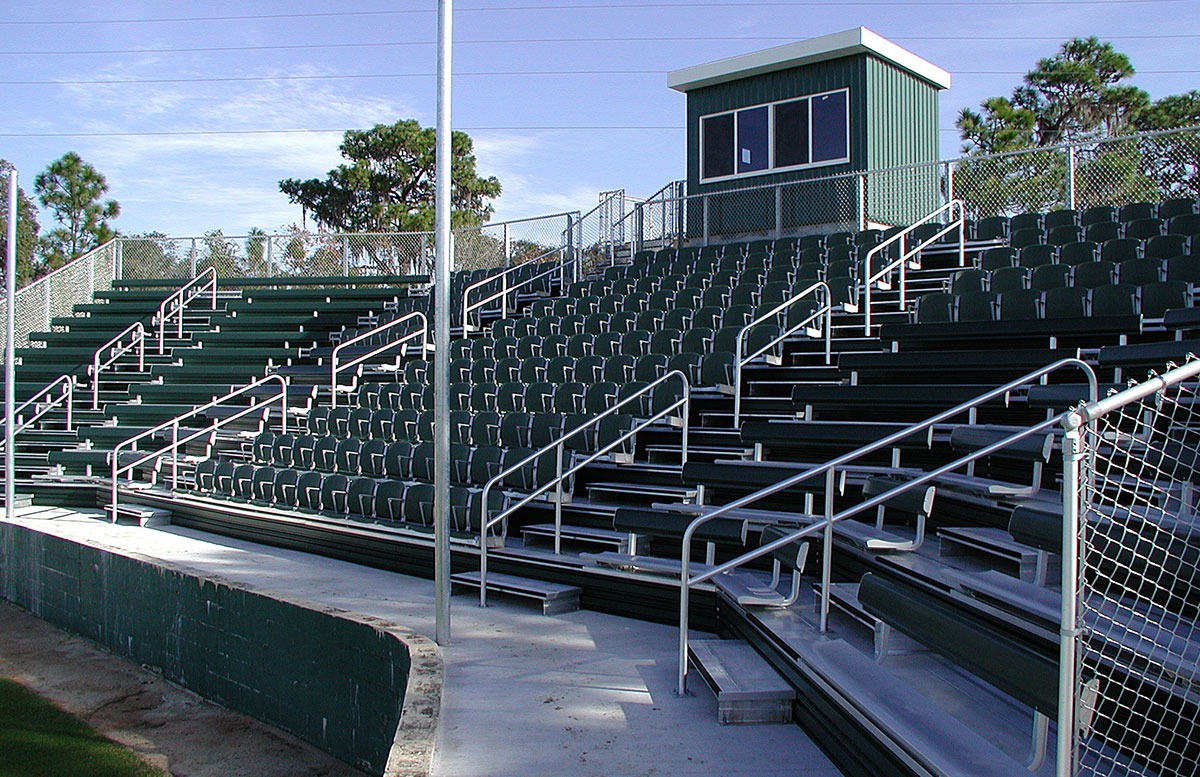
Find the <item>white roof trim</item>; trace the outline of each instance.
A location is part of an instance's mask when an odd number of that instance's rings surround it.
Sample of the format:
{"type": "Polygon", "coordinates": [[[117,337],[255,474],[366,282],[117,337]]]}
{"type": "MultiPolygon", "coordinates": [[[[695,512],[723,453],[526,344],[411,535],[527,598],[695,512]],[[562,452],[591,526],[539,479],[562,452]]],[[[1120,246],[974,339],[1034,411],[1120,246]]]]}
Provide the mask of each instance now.
{"type": "Polygon", "coordinates": [[[887,61],[945,90],[951,86],[951,74],[864,27],[858,28],[669,72],[667,79],[667,87],[683,92],[720,83],[827,60],[863,53],[868,53],[887,61]]]}

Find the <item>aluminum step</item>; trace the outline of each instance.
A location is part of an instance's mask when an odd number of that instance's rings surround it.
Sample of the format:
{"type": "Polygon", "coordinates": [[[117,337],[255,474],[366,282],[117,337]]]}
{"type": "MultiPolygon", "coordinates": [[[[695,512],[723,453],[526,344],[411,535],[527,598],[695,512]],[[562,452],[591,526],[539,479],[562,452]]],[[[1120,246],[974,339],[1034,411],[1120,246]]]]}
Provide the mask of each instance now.
{"type": "Polygon", "coordinates": [[[689,659],[717,696],[718,710],[718,722],[723,725],[733,724],[787,723],[791,721],[795,690],[779,674],[749,643],[739,640],[694,640],[689,643],[689,659]]]}
{"type": "MultiPolygon", "coordinates": [[[[565,585],[493,572],[488,574],[486,587],[488,592],[532,599],[541,603],[543,615],[554,615],[579,610],[580,587],[565,585]]],[[[450,575],[452,585],[464,586],[478,590],[480,586],[480,574],[477,570],[450,575]]]]}

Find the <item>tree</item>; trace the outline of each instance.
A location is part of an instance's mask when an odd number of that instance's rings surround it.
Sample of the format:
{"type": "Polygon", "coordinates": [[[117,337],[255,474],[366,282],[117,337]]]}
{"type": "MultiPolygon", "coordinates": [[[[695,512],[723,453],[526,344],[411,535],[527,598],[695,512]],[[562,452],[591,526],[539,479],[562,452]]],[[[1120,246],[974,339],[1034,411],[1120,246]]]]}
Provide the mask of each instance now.
{"type": "Polygon", "coordinates": [[[1093,38],[1074,38],[1063,43],[1055,56],[1041,59],[1009,96],[985,99],[979,112],[963,108],[957,122],[968,158],[956,170],[955,193],[969,203],[975,217],[1058,207],[1065,203],[1067,168],[1064,153],[1036,148],[1067,143],[1077,144],[1074,184],[1077,203],[1115,204],[1195,193],[1200,180],[1200,146],[1194,133],[1176,133],[1133,139],[1125,138],[1135,131],[1172,129],[1200,124],[1200,92],[1193,91],[1152,102],[1146,92],[1126,82],[1135,74],[1132,62],[1109,43],[1093,38]],[[1027,152],[1011,156],[993,156],[1014,151],[1027,152]]]}
{"type": "Polygon", "coordinates": [[[964,144],[964,151],[974,154],[985,154],[1117,135],[1129,130],[1139,115],[1150,106],[1146,91],[1123,82],[1132,77],[1135,71],[1128,57],[1114,49],[1111,44],[1092,37],[1071,39],[1063,43],[1055,56],[1041,59],[1009,97],[992,97],[981,104],[982,114],[963,108],[957,122],[964,144]]]}
{"type": "MultiPolygon", "coordinates": [[[[44,273],[39,268],[37,255],[39,226],[37,219],[37,210],[22,188],[18,186],[16,280],[18,286],[24,285],[44,273]]],[[[7,251],[8,208],[7,187],[7,176],[0,176],[5,185],[0,195],[0,257],[5,256],[7,251]]],[[[12,170],[12,164],[0,158],[0,172],[12,170]]],[[[3,267],[0,265],[0,280],[4,277],[3,267]]]]}
{"type": "MultiPolygon", "coordinates": [[[[300,205],[322,228],[342,232],[408,232],[431,231],[434,227],[435,129],[422,127],[415,120],[403,120],[391,125],[377,125],[371,129],[346,131],[339,150],[348,163],[331,170],[325,179],[287,179],[279,182],[280,189],[292,202],[300,205]]],[[[500,195],[501,185],[495,177],[481,178],[477,176],[472,141],[465,133],[452,133],[452,226],[456,228],[475,225],[486,221],[493,211],[488,200],[500,195]]]]}
{"type": "Polygon", "coordinates": [[[60,226],[47,234],[44,239],[46,260],[50,266],[57,266],[112,239],[116,235],[106,220],[118,217],[121,209],[115,200],[101,201],[108,188],[105,177],[73,151],[69,152],[35,177],[35,190],[42,205],[50,209],[60,226]]]}

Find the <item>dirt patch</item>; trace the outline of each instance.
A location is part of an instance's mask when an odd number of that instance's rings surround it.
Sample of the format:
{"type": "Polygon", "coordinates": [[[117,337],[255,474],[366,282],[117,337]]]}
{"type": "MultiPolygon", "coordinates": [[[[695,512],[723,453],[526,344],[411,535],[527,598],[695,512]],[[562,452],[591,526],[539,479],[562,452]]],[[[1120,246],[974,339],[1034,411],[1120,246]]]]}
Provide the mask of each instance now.
{"type": "Polygon", "coordinates": [[[176,777],[224,777],[241,774],[262,777],[360,777],[364,774],[289,734],[213,704],[165,680],[153,672],[114,655],[89,642],[55,628],[7,602],[0,602],[0,675],[10,677],[77,716],[104,735],[132,749],[176,777]]]}

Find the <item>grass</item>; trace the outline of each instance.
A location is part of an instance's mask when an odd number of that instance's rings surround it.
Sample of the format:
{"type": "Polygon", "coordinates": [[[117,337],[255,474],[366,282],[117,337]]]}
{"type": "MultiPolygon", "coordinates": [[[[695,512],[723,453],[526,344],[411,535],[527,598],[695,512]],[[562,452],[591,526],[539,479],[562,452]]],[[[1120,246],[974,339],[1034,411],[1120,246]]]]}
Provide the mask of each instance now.
{"type": "Polygon", "coordinates": [[[15,682],[0,677],[0,777],[165,777],[164,773],[143,761],[131,751],[107,739],[76,718],[15,682]]]}

